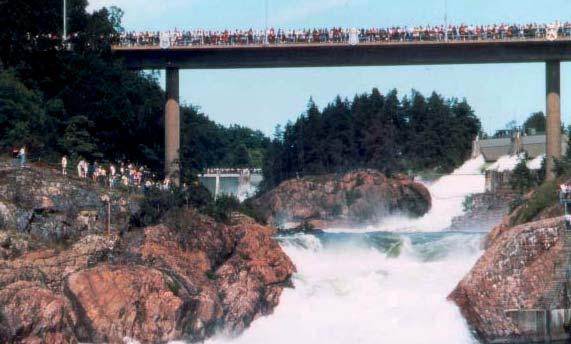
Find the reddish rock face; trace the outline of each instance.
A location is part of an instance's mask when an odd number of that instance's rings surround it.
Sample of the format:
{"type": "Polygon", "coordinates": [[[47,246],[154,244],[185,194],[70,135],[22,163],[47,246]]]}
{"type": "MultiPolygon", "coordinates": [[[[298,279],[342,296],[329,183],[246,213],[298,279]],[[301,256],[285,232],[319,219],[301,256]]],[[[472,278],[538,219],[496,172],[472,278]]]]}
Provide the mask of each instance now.
{"type": "Polygon", "coordinates": [[[0,322],[0,338],[2,342],[49,343],[60,344],[73,343],[77,341],[74,331],[77,320],[76,314],[70,302],[63,296],[59,295],[37,283],[20,281],[3,288],[0,292],[0,301],[3,318],[0,322]],[[2,329],[2,323],[4,323],[4,335],[2,329]]]}
{"type": "Polygon", "coordinates": [[[70,298],[76,303],[78,310],[82,315],[82,329],[85,333],[86,337],[95,342],[111,342],[120,343],[124,337],[134,338],[143,342],[164,342],[182,337],[181,329],[177,328],[179,323],[177,318],[184,315],[184,302],[171,291],[173,281],[159,271],[151,268],[136,266],[124,266],[118,267],[103,265],[93,269],[81,271],[70,276],[67,282],[70,298]]]}
{"type": "Polygon", "coordinates": [[[569,234],[565,231],[562,218],[556,218],[536,222],[511,228],[504,226],[498,226],[488,243],[488,248],[484,254],[448,297],[459,306],[468,323],[484,341],[507,340],[526,340],[536,335],[514,320],[509,314],[520,311],[566,309],[571,303],[566,291],[570,287],[565,271],[570,262],[571,248],[569,234]]]}
{"type": "Polygon", "coordinates": [[[342,176],[332,175],[289,180],[255,200],[254,203],[268,222],[282,227],[293,226],[298,226],[309,223],[317,227],[367,224],[376,222],[393,213],[401,213],[407,215],[420,216],[426,213],[431,207],[431,198],[429,192],[422,184],[416,183],[403,176],[388,178],[378,171],[366,170],[346,174],[342,176]]]}
{"type": "Polygon", "coordinates": [[[227,325],[225,329],[228,334],[235,334],[242,332],[256,317],[269,314],[278,305],[280,296],[285,283],[289,280],[294,268],[288,257],[281,253],[280,246],[272,239],[273,229],[257,225],[235,227],[241,238],[237,243],[234,255],[217,269],[217,289],[228,291],[221,296],[221,301],[224,312],[224,321],[227,325]]]}
{"type": "Polygon", "coordinates": [[[131,232],[120,238],[110,239],[99,236],[88,236],[66,249],[41,249],[23,253],[15,258],[0,260],[0,342],[71,343],[78,341],[120,343],[127,337],[150,343],[162,343],[175,339],[201,340],[219,331],[234,334],[240,333],[257,317],[270,313],[277,304],[283,288],[288,286],[295,268],[274,239],[275,229],[243,221],[234,226],[226,226],[191,210],[170,216],[168,223],[131,232]]]}

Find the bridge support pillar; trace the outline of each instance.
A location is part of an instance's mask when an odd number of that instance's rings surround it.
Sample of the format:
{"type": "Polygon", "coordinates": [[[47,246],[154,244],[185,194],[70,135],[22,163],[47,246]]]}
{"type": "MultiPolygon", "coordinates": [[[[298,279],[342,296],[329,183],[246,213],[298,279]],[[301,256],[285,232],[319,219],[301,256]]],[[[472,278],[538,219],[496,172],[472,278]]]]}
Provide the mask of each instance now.
{"type": "Polygon", "coordinates": [[[562,154],[561,147],[561,112],[560,89],[560,61],[556,60],[551,61],[546,61],[546,141],[546,154],[547,158],[546,165],[546,181],[551,181],[555,179],[555,174],[553,170],[554,166],[554,159],[560,159],[562,154]]]}
{"type": "Polygon", "coordinates": [[[166,68],[166,95],[165,118],[165,177],[169,177],[175,185],[179,185],[180,181],[180,158],[179,154],[180,144],[180,118],[179,95],[179,68],[166,68]]]}
{"type": "Polygon", "coordinates": [[[215,179],[215,191],[214,198],[215,200],[219,198],[218,197],[220,193],[220,188],[221,186],[220,181],[221,183],[220,177],[220,173],[217,173],[215,179]]]}

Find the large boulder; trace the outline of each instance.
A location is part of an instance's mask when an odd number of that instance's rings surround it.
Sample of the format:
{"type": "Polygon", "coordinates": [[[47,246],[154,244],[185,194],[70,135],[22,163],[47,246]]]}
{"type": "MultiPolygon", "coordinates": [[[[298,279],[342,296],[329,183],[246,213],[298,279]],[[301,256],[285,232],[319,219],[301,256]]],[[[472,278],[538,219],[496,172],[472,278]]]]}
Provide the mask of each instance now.
{"type": "Polygon", "coordinates": [[[431,197],[429,191],[421,184],[415,182],[404,176],[397,176],[391,179],[376,170],[363,170],[340,175],[330,175],[289,180],[284,182],[277,187],[254,200],[254,205],[266,221],[281,228],[288,227],[300,227],[308,222],[315,227],[373,224],[380,222],[383,218],[396,213],[414,217],[423,215],[431,208],[431,197]]]}
{"type": "Polygon", "coordinates": [[[462,280],[448,298],[459,306],[468,323],[480,339],[486,342],[520,342],[543,341],[546,337],[568,339],[567,329],[571,305],[571,269],[571,232],[566,231],[563,218],[552,218],[510,228],[504,224],[496,229],[489,240],[487,250],[472,269],[462,280]]]}
{"type": "Polygon", "coordinates": [[[95,268],[81,271],[70,276],[67,281],[67,293],[77,306],[78,313],[83,315],[81,319],[81,324],[78,328],[81,337],[92,342],[121,342],[124,337],[134,338],[145,343],[166,342],[170,340],[179,339],[183,336],[182,328],[179,327],[180,317],[184,317],[189,305],[176,295],[173,286],[174,282],[161,272],[155,269],[139,266],[112,266],[104,264],[95,268]]]}
{"type": "Polygon", "coordinates": [[[164,343],[177,339],[203,340],[219,331],[232,335],[240,333],[256,318],[270,313],[278,303],[283,288],[288,287],[295,268],[273,237],[275,229],[243,221],[233,226],[221,224],[192,210],[186,210],[171,214],[166,224],[125,233],[124,238],[88,235],[67,248],[32,248],[9,259],[0,259],[0,339],[5,342],[64,343],[80,341],[122,343],[124,338],[133,338],[146,343],[164,343]]]}
{"type": "Polygon", "coordinates": [[[69,300],[37,282],[30,282],[20,281],[0,289],[0,338],[5,343],[20,342],[29,343],[64,344],[77,342],[74,331],[77,320],[76,314],[69,300]]]}
{"type": "Polygon", "coordinates": [[[202,339],[213,334],[218,330],[231,335],[240,333],[258,316],[269,314],[278,303],[283,288],[290,285],[290,277],[296,269],[273,237],[276,229],[245,222],[232,226],[223,225],[191,211],[171,215],[167,226],[163,225],[146,228],[140,245],[131,247],[130,253],[140,255],[144,264],[153,266],[167,272],[175,281],[179,296],[191,303],[190,311],[193,316],[186,319],[184,326],[193,339],[202,339]]]}

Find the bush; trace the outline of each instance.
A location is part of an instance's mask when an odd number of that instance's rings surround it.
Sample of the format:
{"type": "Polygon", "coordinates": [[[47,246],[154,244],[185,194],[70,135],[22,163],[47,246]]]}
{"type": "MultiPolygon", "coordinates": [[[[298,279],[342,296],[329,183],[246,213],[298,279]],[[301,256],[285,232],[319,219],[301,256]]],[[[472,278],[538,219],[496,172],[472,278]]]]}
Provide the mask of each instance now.
{"type": "Polygon", "coordinates": [[[181,288],[181,284],[175,279],[170,280],[172,281],[167,282],[167,285],[170,291],[176,296],[178,296],[181,288]]]}
{"type": "Polygon", "coordinates": [[[139,211],[130,218],[130,225],[137,227],[144,227],[157,224],[168,211],[178,208],[187,207],[193,207],[200,210],[206,208],[212,204],[212,197],[206,188],[199,184],[194,184],[188,188],[177,187],[166,190],[155,188],[146,189],[143,193],[144,196],[141,202],[139,211]]]}
{"type": "Polygon", "coordinates": [[[519,207],[525,203],[525,200],[521,197],[519,197],[510,202],[509,207],[509,212],[511,213],[519,207]]]}
{"type": "Polygon", "coordinates": [[[185,208],[193,208],[213,218],[219,222],[229,223],[233,212],[239,212],[253,218],[260,223],[264,222],[261,215],[258,213],[250,200],[241,203],[236,196],[230,195],[221,195],[214,201],[208,190],[200,184],[197,183],[187,188],[179,187],[163,190],[155,188],[148,189],[144,191],[144,196],[141,202],[139,211],[131,217],[130,222],[131,226],[138,227],[144,227],[158,224],[166,216],[174,216],[177,210],[185,208]]]}
{"type": "Polygon", "coordinates": [[[558,203],[558,190],[556,182],[546,182],[535,190],[529,199],[523,203],[512,219],[512,225],[516,225],[526,223],[532,221],[544,210],[558,203]]]}
{"type": "Polygon", "coordinates": [[[211,280],[213,280],[213,281],[218,279],[218,275],[214,272],[212,271],[209,271],[205,272],[206,277],[211,280]]]}
{"type": "Polygon", "coordinates": [[[469,194],[471,195],[467,195],[463,201],[462,205],[463,207],[463,211],[466,212],[467,212],[473,209],[474,205],[474,198],[473,194],[469,194]]]}
{"type": "Polygon", "coordinates": [[[528,191],[536,184],[536,179],[532,176],[531,172],[527,166],[527,156],[518,162],[512,173],[510,180],[510,186],[512,190],[522,194],[528,191]]]}
{"type": "Polygon", "coordinates": [[[240,208],[240,202],[236,196],[230,195],[220,195],[213,204],[206,208],[206,213],[218,221],[225,222],[229,222],[232,212],[238,211],[240,208]]]}
{"type": "Polygon", "coordinates": [[[240,204],[239,212],[252,218],[259,223],[261,223],[265,224],[266,220],[255,205],[253,203],[253,198],[251,198],[246,200],[240,204]]]}

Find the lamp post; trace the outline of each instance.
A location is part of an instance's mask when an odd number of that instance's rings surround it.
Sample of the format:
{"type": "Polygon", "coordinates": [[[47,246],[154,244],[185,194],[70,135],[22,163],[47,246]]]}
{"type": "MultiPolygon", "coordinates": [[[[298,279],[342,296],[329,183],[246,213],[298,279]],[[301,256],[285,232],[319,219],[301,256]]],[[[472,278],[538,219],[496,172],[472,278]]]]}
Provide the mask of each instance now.
{"type": "Polygon", "coordinates": [[[265,44],[269,44],[268,37],[268,0],[265,0],[265,44]]]}
{"type": "Polygon", "coordinates": [[[63,29],[62,42],[65,46],[65,43],[67,39],[67,8],[66,3],[67,5],[67,0],[63,0],[63,29]]]}
{"type": "Polygon", "coordinates": [[[445,0],[445,14],[444,18],[445,24],[445,40],[447,43],[448,39],[448,8],[447,3],[448,5],[448,0],[445,0]]]}

